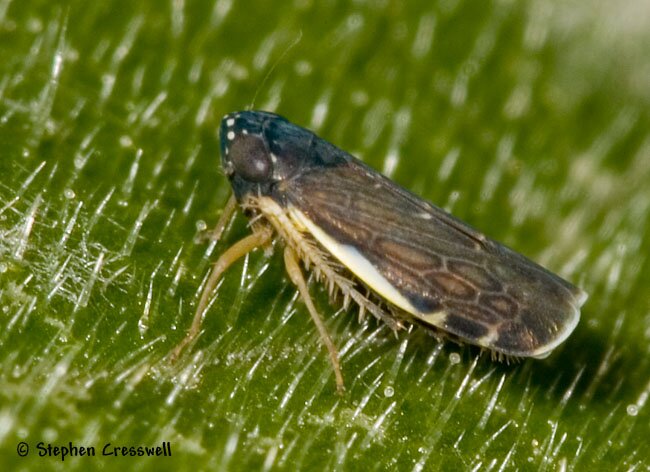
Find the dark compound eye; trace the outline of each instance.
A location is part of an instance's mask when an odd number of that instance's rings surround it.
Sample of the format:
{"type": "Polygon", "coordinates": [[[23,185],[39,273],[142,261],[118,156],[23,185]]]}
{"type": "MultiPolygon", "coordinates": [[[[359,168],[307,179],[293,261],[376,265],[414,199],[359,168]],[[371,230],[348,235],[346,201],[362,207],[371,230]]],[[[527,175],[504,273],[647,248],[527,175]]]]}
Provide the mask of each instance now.
{"type": "Polygon", "coordinates": [[[243,135],[234,140],[229,149],[229,156],[234,167],[235,173],[246,180],[254,182],[262,182],[267,180],[271,177],[272,171],[272,165],[269,154],[262,140],[256,137],[243,135]]]}

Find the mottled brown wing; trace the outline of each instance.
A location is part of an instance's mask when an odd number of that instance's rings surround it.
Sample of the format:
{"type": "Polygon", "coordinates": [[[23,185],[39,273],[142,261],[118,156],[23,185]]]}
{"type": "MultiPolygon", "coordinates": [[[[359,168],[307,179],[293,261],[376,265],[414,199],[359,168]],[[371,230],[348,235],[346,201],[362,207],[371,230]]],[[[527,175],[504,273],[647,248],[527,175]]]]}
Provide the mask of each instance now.
{"type": "Polygon", "coordinates": [[[352,160],[342,165],[311,169],[285,183],[284,204],[294,206],[339,244],[354,247],[415,309],[413,315],[425,323],[434,325],[467,341],[508,355],[543,357],[568,336],[578,322],[579,308],[587,297],[585,293],[563,279],[515,252],[489,239],[474,229],[440,209],[424,201],[358,161],[352,160]]]}

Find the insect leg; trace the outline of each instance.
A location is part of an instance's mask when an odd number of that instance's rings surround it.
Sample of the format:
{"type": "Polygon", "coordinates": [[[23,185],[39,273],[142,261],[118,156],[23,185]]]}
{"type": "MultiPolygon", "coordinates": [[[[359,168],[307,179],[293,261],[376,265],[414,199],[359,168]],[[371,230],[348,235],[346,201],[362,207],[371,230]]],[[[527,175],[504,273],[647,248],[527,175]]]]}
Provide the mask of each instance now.
{"type": "Polygon", "coordinates": [[[237,201],[234,195],[235,194],[231,194],[223,210],[222,214],[217,223],[214,229],[207,235],[208,239],[215,241],[218,241],[235,211],[237,207],[237,201]]]}
{"type": "Polygon", "coordinates": [[[339,394],[343,393],[345,389],[339,361],[338,352],[325,327],[314,305],[309,293],[308,288],[298,263],[296,255],[290,247],[286,245],[284,253],[285,266],[289,276],[292,281],[297,287],[304,302],[318,330],[322,340],[329,352],[330,358],[334,371],[336,380],[337,390],[339,394]]]}
{"type": "Polygon", "coordinates": [[[190,328],[186,336],[173,350],[171,354],[171,360],[177,359],[185,346],[195,340],[199,333],[203,316],[213,292],[221,276],[233,263],[253,250],[268,243],[271,240],[273,232],[270,228],[263,228],[263,229],[250,235],[245,237],[230,247],[222,254],[214,265],[202,293],[190,328]]]}

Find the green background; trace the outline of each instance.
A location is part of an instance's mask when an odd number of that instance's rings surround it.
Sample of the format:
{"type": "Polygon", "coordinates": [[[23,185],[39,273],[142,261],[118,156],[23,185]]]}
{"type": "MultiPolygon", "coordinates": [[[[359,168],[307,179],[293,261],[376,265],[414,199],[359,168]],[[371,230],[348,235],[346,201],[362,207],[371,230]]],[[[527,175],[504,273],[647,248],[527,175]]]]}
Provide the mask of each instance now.
{"type": "Polygon", "coordinates": [[[595,466],[635,471],[649,466],[650,322],[649,210],[650,206],[650,11],[643,2],[494,1],[490,2],[310,1],[132,1],[70,2],[1,0],[0,9],[0,465],[3,470],[118,468],[265,470],[321,469],[408,470],[584,470],[595,466]],[[197,241],[203,230],[215,225],[230,189],[219,167],[217,128],[223,114],[250,106],[278,112],[354,154],[404,186],[583,287],[590,295],[575,333],[547,359],[500,365],[474,348],[436,341],[418,328],[395,336],[385,326],[329,303],[325,289],[314,283],[310,289],[340,352],[348,390],[344,397],[336,396],[331,366],[308,314],[285,275],[280,251],[269,257],[256,252],[227,272],[195,349],[174,365],[165,357],[189,326],[203,279],[219,252],[248,232],[244,217],[238,217],[218,245],[197,241]],[[85,446],[172,444],[172,458],[37,458],[36,443],[85,446]],[[28,457],[16,455],[19,440],[31,447],[28,457]]]}

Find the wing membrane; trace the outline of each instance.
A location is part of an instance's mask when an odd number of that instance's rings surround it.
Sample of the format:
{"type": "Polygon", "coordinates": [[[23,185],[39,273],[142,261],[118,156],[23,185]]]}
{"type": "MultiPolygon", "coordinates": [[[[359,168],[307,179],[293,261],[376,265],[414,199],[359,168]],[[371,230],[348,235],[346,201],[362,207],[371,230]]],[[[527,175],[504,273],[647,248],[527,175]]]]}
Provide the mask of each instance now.
{"type": "Polygon", "coordinates": [[[329,238],[347,249],[340,254],[357,254],[366,260],[362,265],[356,257],[339,256],[340,261],[362,280],[367,276],[366,262],[411,304],[405,310],[425,324],[434,326],[477,344],[509,355],[543,357],[568,336],[578,322],[579,308],[587,297],[584,292],[528,259],[493,241],[474,229],[440,209],[420,199],[354,158],[344,164],[330,167],[318,167],[302,173],[288,182],[283,193],[284,204],[296,208],[329,238]]]}

